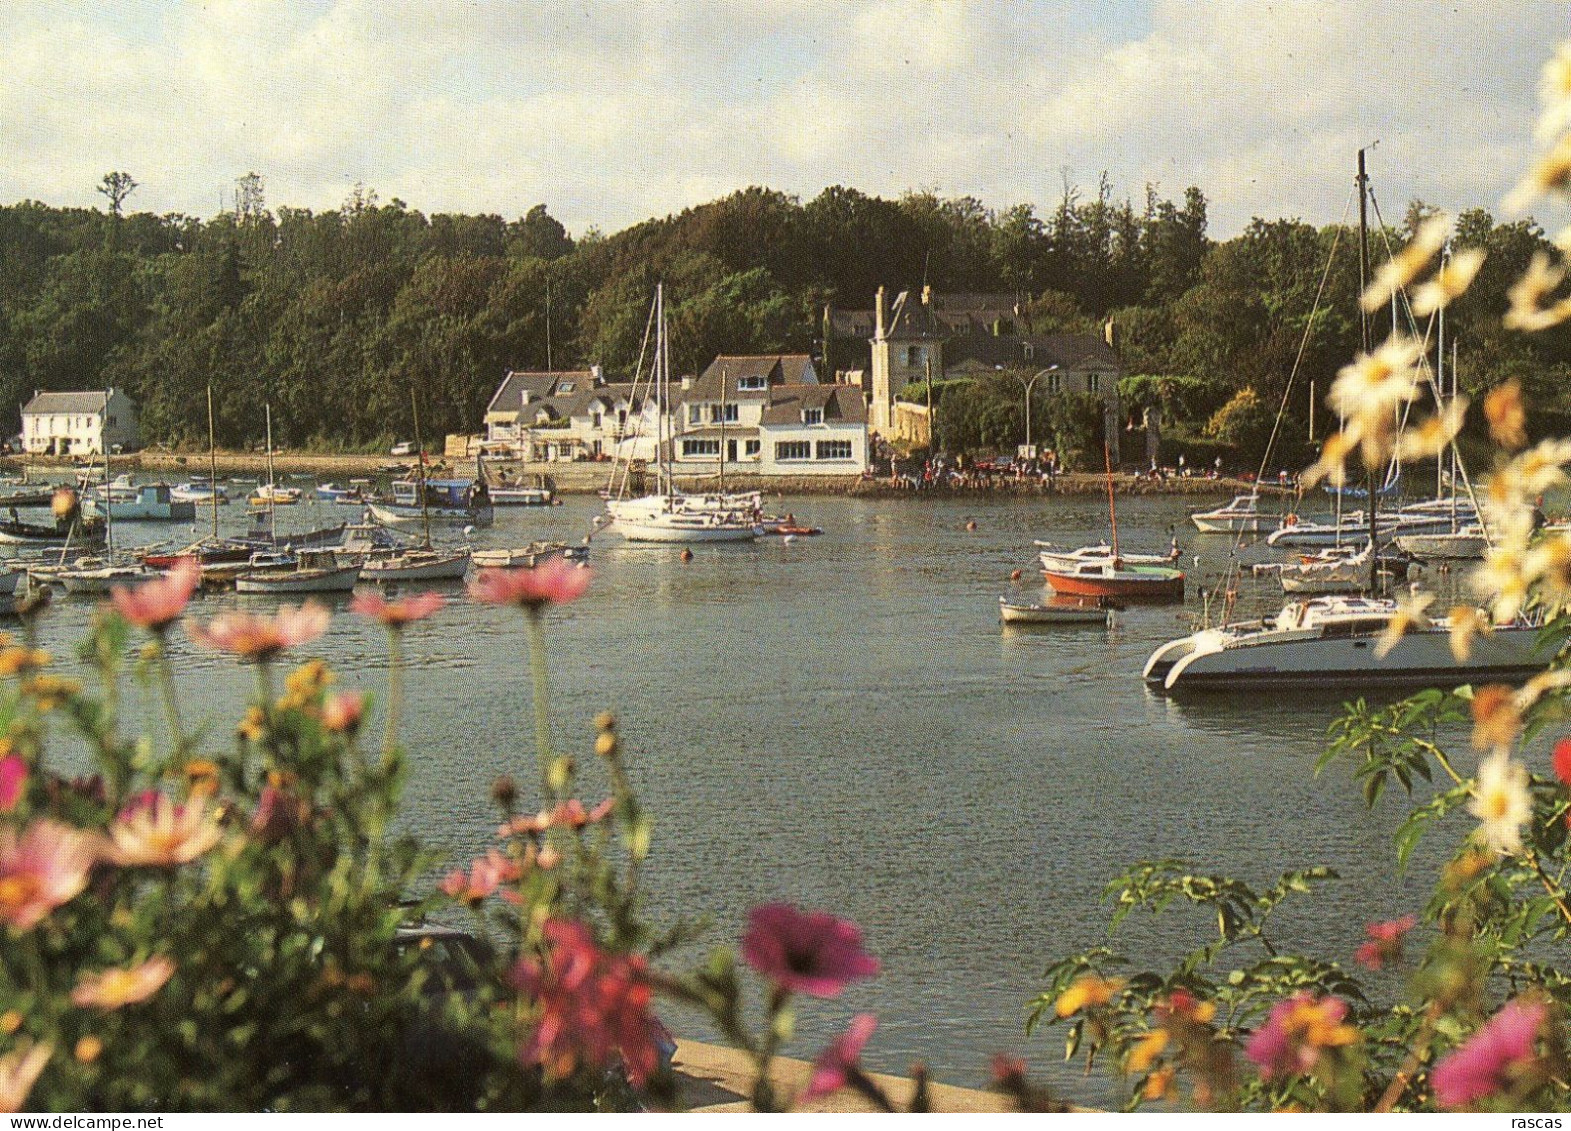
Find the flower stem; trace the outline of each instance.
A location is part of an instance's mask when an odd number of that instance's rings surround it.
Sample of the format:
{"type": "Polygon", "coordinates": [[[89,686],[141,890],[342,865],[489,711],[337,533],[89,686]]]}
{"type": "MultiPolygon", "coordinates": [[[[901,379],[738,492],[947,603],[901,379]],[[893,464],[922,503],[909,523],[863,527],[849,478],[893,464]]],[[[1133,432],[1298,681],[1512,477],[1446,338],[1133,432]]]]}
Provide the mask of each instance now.
{"type": "Polygon", "coordinates": [[[543,797],[550,802],[557,795],[552,783],[552,762],[547,701],[547,677],[545,644],[539,613],[530,609],[526,619],[529,641],[529,654],[533,686],[533,698],[538,762],[540,771],[543,797]]]}
{"type": "Polygon", "coordinates": [[[390,759],[396,744],[400,721],[402,690],[402,632],[395,626],[389,626],[389,637],[388,702],[386,712],[386,721],[382,751],[384,763],[390,759]]]}
{"type": "Polygon", "coordinates": [[[168,721],[173,752],[177,759],[183,758],[188,746],[179,705],[173,670],[169,657],[166,642],[160,633],[157,643],[157,666],[164,705],[168,721]]]}

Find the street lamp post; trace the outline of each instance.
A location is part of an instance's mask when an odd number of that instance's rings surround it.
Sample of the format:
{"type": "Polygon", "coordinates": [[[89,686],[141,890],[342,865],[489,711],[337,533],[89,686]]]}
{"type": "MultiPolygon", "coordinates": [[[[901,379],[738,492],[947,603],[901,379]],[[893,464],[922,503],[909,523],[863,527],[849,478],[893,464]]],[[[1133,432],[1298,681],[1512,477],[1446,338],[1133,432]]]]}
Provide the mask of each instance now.
{"type": "Polygon", "coordinates": [[[1031,392],[1037,380],[1045,374],[1055,371],[1060,367],[1055,364],[1037,372],[1027,381],[1018,374],[1014,374],[1015,379],[1022,385],[1024,396],[1025,422],[1025,446],[1029,452],[1031,448],[1031,392]]]}

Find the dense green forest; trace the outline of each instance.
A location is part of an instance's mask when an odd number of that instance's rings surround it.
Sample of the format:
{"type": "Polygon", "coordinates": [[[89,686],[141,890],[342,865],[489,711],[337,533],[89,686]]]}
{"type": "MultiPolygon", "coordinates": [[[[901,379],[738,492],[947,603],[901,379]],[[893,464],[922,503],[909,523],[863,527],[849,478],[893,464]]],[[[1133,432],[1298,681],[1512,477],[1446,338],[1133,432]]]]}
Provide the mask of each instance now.
{"type": "MultiPolygon", "coordinates": [[[[869,309],[877,286],[1020,294],[1036,332],[1097,331],[1112,316],[1133,402],[1156,401],[1195,435],[1249,447],[1270,425],[1302,347],[1289,427],[1306,428],[1311,378],[1320,392],[1358,345],[1356,235],[1343,227],[1258,219],[1226,242],[1209,239],[1204,192],[1121,201],[1105,179],[1093,193],[1069,189],[1048,213],[1023,205],[999,213],[977,200],[914,192],[891,201],[836,185],[808,201],[758,187],[608,236],[593,230],[575,240],[540,204],[512,222],[495,215],[428,215],[360,188],[336,212],[267,207],[260,176],[238,181],[235,209],[208,220],[134,211],[134,179],[118,172],[104,177],[105,209],[63,209],[32,201],[0,208],[0,404],[21,405],[35,389],[125,387],[142,407],[145,442],[206,443],[205,386],[214,387],[219,443],[239,447],[259,440],[267,401],[282,443],[356,447],[410,434],[410,387],[418,389],[426,432],[474,431],[504,370],[601,364],[613,378],[629,374],[638,355],[654,283],[664,280],[675,366],[694,372],[719,352],[821,351],[823,304],[869,309]]],[[[1449,320],[1465,390],[1517,376],[1538,406],[1560,408],[1571,366],[1571,331],[1524,337],[1500,329],[1506,288],[1546,240],[1532,221],[1498,224],[1483,209],[1459,216],[1456,245],[1487,248],[1487,265],[1449,320]]],[[[1417,202],[1374,232],[1372,260],[1382,262],[1426,212],[1417,202]]],[[[971,411],[1002,436],[1018,427],[1018,390],[1000,412],[971,411]]],[[[1006,391],[979,384],[964,395],[1004,400],[1006,391]]]]}

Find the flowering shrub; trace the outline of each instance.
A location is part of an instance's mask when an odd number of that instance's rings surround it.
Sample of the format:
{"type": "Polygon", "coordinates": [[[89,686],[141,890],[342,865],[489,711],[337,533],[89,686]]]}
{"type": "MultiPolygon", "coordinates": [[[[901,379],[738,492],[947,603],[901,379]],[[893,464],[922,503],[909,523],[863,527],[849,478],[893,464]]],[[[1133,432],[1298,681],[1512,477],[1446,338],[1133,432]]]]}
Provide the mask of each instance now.
{"type": "MultiPolygon", "coordinates": [[[[1529,447],[1528,415],[1516,382],[1506,382],[1485,395],[1482,414],[1499,453],[1480,505],[1494,544],[1468,580],[1481,606],[1459,605],[1443,616],[1455,655],[1465,660],[1479,637],[1528,613],[1542,625],[1538,646],[1547,668],[1518,687],[1495,684],[1426,691],[1388,707],[1357,701],[1333,727],[1320,767],[1349,762],[1370,806],[1394,783],[1417,801],[1396,835],[1396,861],[1405,868],[1425,833],[1460,825],[1460,838],[1425,907],[1367,927],[1367,941],[1352,954],[1315,958],[1285,954],[1271,934],[1269,918],[1283,902],[1335,877],[1324,868],[1289,873],[1261,893],[1233,878],[1197,873],[1182,861],[1141,862],[1110,885],[1115,926],[1136,909],[1158,912],[1178,901],[1214,911],[1218,931],[1167,971],[1145,970],[1107,945],[1052,965],[1029,1024],[1067,1024],[1067,1056],[1105,1054],[1126,1078],[1128,1107],[1167,1101],[1228,1110],[1560,1110],[1571,1106],[1565,1027],[1571,979],[1555,962],[1570,932],[1571,739],[1561,737],[1546,758],[1545,740],[1564,731],[1571,675],[1564,658],[1571,635],[1571,540],[1563,531],[1539,531],[1538,495],[1567,481],[1571,440],[1545,440],[1529,447]],[[1354,966],[1408,969],[1408,994],[1395,1003],[1377,1001],[1354,966]],[[1471,753],[1453,750],[1446,736],[1471,730],[1471,753]],[[1403,951],[1421,947],[1410,966],[1403,951]]],[[[1425,342],[1395,330],[1384,344],[1343,368],[1328,398],[1343,422],[1305,478],[1344,482],[1355,455],[1366,472],[1436,453],[1458,435],[1468,404],[1459,397],[1413,428],[1398,431],[1399,411],[1426,393],[1425,342]]],[[[1428,220],[1378,273],[1362,298],[1366,312],[1383,308],[1411,284],[1413,314],[1432,315],[1465,291],[1484,260],[1480,250],[1465,249],[1429,272],[1450,233],[1444,217],[1428,220]]],[[[1571,191],[1571,45],[1566,45],[1544,70],[1542,136],[1553,148],[1514,195],[1519,203],[1571,191]]],[[[1533,332],[1571,320],[1571,297],[1558,295],[1566,270],[1540,254],[1511,292],[1506,327],[1533,332]]],[[[1403,633],[1429,628],[1431,596],[1404,600],[1376,654],[1385,655],[1403,633]]],[[[1000,1075],[1023,1091],[1018,1069],[1000,1075]]],[[[1571,253],[1571,228],[1554,241],[1571,253]]]]}

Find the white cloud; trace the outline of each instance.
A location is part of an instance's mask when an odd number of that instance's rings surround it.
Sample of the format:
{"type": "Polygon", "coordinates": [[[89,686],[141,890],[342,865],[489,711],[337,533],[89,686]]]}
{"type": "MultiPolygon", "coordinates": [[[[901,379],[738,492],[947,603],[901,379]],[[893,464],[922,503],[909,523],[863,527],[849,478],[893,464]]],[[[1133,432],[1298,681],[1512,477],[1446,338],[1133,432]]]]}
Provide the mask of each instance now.
{"type": "Polygon", "coordinates": [[[574,231],[617,228],[756,183],[809,197],[836,182],[886,196],[917,187],[977,196],[998,209],[1024,201],[1051,210],[1065,171],[1089,190],[1107,169],[1118,192],[1139,199],[1148,180],[1172,196],[1197,183],[1212,201],[1213,232],[1227,236],[1256,214],[1330,221],[1341,216],[1355,147],[1380,138],[1371,166],[1389,216],[1415,195],[1449,208],[1496,204],[1529,158],[1537,67],[1567,29],[1562,5],[1541,0],[1455,6],[1431,2],[1142,3],[859,1],[849,4],[742,0],[486,4],[315,0],[263,5],[235,1],[202,5],[85,6],[26,2],[0,6],[0,130],[7,139],[0,199],[96,206],[93,187],[108,169],[127,169],[141,181],[133,207],[209,215],[237,176],[254,169],[267,177],[270,204],[335,208],[357,181],[424,211],[520,213],[541,200],[574,231]]]}

